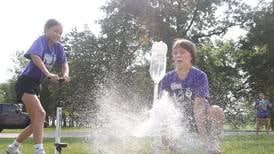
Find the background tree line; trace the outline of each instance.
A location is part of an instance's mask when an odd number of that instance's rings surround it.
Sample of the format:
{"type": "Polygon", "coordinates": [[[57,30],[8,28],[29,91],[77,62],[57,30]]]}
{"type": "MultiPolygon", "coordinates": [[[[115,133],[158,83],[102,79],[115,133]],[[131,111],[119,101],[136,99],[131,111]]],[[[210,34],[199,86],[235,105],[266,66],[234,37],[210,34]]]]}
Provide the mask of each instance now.
{"type": "MultiPolygon", "coordinates": [[[[95,36],[87,27],[83,32],[73,28],[70,33],[65,34],[63,41],[68,57],[70,67],[71,83],[67,86],[44,82],[41,94],[41,99],[50,119],[54,121],[56,105],[61,105],[65,108],[64,116],[69,126],[88,126],[92,120],[96,120],[96,114],[98,107],[96,100],[100,95],[102,85],[114,86],[121,95],[125,97],[139,96],[138,100],[145,106],[150,107],[153,93],[153,83],[149,75],[149,62],[147,58],[153,41],[164,41],[168,46],[167,72],[172,69],[171,46],[174,39],[179,37],[192,40],[198,46],[198,60],[196,65],[208,74],[210,84],[211,102],[219,105],[225,109],[226,123],[230,124],[235,128],[249,124],[253,124],[255,118],[254,101],[259,92],[266,92],[270,97],[274,97],[274,65],[273,61],[274,55],[274,21],[273,8],[274,2],[270,3],[261,1],[260,7],[253,8],[238,0],[118,0],[110,0],[101,8],[105,13],[105,17],[97,22],[101,25],[101,35],[95,36]],[[249,32],[237,42],[232,40],[224,41],[223,37],[229,28],[238,26],[247,30],[249,32]]],[[[14,77],[7,82],[0,85],[0,102],[15,103],[14,86],[15,81],[26,61],[22,56],[23,52],[16,52],[14,72],[14,77]]]]}

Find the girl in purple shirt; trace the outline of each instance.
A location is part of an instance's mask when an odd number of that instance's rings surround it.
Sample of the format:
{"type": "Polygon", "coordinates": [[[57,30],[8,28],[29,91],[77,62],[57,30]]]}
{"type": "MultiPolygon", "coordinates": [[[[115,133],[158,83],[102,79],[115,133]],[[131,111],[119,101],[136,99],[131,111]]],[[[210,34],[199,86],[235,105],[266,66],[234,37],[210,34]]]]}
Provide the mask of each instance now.
{"type": "Polygon", "coordinates": [[[208,149],[210,151],[214,153],[222,153],[221,149],[217,143],[209,139],[209,136],[216,135],[210,131],[218,131],[215,129],[222,130],[224,118],[224,114],[223,109],[215,105],[209,106],[209,91],[207,75],[202,71],[197,68],[193,67],[196,57],[196,49],[194,43],[188,40],[183,39],[179,39],[174,42],[172,49],[172,54],[174,62],[175,68],[174,70],[167,73],[162,80],[160,86],[160,92],[166,91],[173,97],[175,101],[175,105],[182,109],[185,114],[186,114],[189,125],[189,131],[197,131],[199,136],[201,140],[208,149]]]}
{"type": "Polygon", "coordinates": [[[271,113],[272,103],[264,93],[259,93],[259,99],[257,99],[255,103],[256,113],[256,133],[258,136],[260,129],[260,127],[265,126],[266,132],[266,134],[269,134],[270,129],[271,113]]]}
{"type": "Polygon", "coordinates": [[[54,19],[49,19],[46,23],[44,27],[44,35],[39,37],[32,45],[28,51],[24,55],[27,59],[31,60],[29,62],[22,72],[16,83],[16,93],[18,101],[23,102],[30,117],[31,121],[30,125],[25,128],[18,136],[12,144],[8,146],[7,153],[10,154],[20,154],[19,148],[20,144],[32,134],[33,134],[35,154],[45,154],[43,143],[44,120],[45,120],[46,113],[42,106],[40,101],[38,97],[40,89],[40,84],[43,79],[47,78],[54,82],[58,82],[59,76],[56,74],[50,72],[55,64],[61,65],[64,82],[67,83],[69,82],[69,69],[63,45],[59,42],[63,29],[61,23],[54,19]]]}

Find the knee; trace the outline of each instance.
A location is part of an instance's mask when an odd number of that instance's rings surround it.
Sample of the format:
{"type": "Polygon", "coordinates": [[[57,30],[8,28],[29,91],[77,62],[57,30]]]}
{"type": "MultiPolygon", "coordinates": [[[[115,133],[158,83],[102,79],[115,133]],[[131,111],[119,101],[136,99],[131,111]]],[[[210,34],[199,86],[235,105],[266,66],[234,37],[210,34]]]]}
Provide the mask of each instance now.
{"type": "Polygon", "coordinates": [[[44,109],[38,109],[35,113],[35,117],[40,120],[43,120],[43,122],[46,116],[46,113],[44,109]]]}
{"type": "Polygon", "coordinates": [[[208,112],[209,118],[213,120],[224,121],[224,112],[222,108],[216,105],[213,105],[209,107],[208,112]]]}

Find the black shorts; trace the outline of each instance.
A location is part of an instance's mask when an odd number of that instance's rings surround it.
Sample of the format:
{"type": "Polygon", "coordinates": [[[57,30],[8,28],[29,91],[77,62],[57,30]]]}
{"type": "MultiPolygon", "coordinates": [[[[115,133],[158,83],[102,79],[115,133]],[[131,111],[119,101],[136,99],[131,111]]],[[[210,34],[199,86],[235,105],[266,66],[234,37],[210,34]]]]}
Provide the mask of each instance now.
{"type": "Polygon", "coordinates": [[[40,82],[31,78],[27,76],[22,75],[22,76],[19,77],[16,83],[15,88],[17,100],[17,102],[22,102],[22,100],[21,99],[24,93],[33,94],[38,96],[40,92],[40,82]]]}

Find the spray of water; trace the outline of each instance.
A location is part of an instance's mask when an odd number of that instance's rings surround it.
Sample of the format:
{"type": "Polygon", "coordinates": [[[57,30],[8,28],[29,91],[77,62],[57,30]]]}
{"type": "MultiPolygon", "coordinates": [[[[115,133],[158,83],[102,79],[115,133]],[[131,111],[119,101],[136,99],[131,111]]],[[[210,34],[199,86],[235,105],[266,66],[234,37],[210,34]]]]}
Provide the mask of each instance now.
{"type": "Polygon", "coordinates": [[[158,102],[154,103],[151,109],[148,109],[139,102],[138,96],[124,96],[115,89],[104,89],[104,95],[99,97],[96,101],[99,107],[99,110],[97,114],[97,122],[96,127],[92,129],[89,137],[92,147],[92,151],[98,153],[113,153],[117,154],[130,153],[153,153],[153,149],[152,138],[158,137],[161,142],[157,145],[170,152],[173,148],[182,153],[200,148],[200,143],[196,136],[187,132],[187,123],[184,123],[184,113],[175,106],[170,98],[165,94],[158,102]]]}

